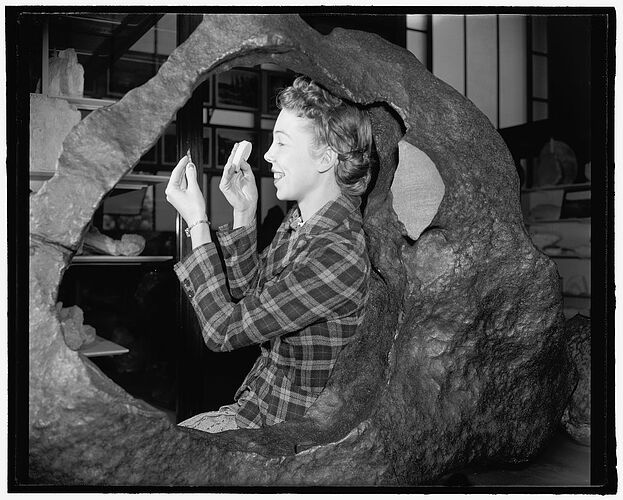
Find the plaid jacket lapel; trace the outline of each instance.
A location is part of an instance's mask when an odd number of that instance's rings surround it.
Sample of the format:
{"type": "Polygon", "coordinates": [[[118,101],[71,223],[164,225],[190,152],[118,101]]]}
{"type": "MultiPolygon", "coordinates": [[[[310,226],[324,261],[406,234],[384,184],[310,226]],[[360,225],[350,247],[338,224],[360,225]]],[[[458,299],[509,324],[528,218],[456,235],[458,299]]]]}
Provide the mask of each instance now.
{"type": "Polygon", "coordinates": [[[330,230],[348,218],[353,211],[358,209],[360,202],[360,198],[354,198],[342,195],[335,200],[328,202],[313,216],[302,225],[298,206],[291,207],[279,228],[273,241],[266,250],[266,265],[262,283],[279,274],[283,269],[289,265],[297,253],[294,247],[302,241],[314,234],[330,230]]]}

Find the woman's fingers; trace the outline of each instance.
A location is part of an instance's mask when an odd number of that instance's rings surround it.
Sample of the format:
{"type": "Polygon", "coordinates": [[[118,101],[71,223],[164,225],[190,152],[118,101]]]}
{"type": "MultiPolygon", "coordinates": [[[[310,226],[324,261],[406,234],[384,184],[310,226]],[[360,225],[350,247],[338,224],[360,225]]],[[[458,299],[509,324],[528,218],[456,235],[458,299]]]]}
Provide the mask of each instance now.
{"type": "Polygon", "coordinates": [[[172,172],[169,181],[167,185],[167,191],[169,188],[180,189],[184,188],[186,184],[186,179],[185,172],[188,161],[187,155],[180,159],[178,163],[172,172]]]}
{"type": "Polygon", "coordinates": [[[228,161],[233,161],[235,154],[240,145],[240,143],[235,143],[233,147],[231,152],[230,153],[230,160],[228,161]]]}
{"type": "Polygon", "coordinates": [[[234,173],[232,164],[228,161],[224,168],[223,173],[221,180],[221,186],[223,183],[227,183],[231,182],[234,173]]]}
{"type": "Polygon", "coordinates": [[[188,164],[189,160],[187,156],[185,156],[180,159],[178,163],[172,172],[171,179],[176,186],[181,186],[185,180],[185,176],[186,166],[188,164]]]}
{"type": "Polygon", "coordinates": [[[238,143],[236,143],[233,148],[225,165],[222,177],[222,181],[223,179],[226,183],[230,183],[236,170],[233,164],[233,158],[236,150],[238,146],[238,143]]]}
{"type": "Polygon", "coordinates": [[[234,167],[234,171],[236,170],[236,166],[234,165],[233,164],[233,159],[235,155],[235,153],[239,146],[239,143],[235,143],[230,153],[228,160],[227,159],[227,164],[234,167]]]}
{"type": "Polygon", "coordinates": [[[241,160],[239,164],[241,170],[245,176],[249,176],[247,175],[252,174],[252,170],[251,167],[247,161],[243,160],[241,160]]]}
{"type": "Polygon", "coordinates": [[[196,185],[197,183],[197,175],[196,168],[194,164],[195,163],[187,163],[185,170],[185,175],[189,186],[193,181],[196,185]]]}

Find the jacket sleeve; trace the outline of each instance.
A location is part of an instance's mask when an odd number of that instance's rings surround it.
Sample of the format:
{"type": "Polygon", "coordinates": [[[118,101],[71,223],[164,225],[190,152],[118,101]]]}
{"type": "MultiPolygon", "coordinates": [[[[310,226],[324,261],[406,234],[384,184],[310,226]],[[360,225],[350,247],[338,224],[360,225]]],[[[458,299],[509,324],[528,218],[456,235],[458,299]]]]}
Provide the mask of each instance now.
{"type": "Polygon", "coordinates": [[[196,313],[206,345],[213,351],[227,351],[253,344],[261,343],[273,337],[300,330],[315,322],[352,315],[363,307],[367,294],[367,264],[349,244],[334,243],[319,246],[287,266],[280,275],[268,281],[258,293],[248,294],[235,304],[228,295],[221,264],[213,242],[197,248],[174,267],[196,313]]]}
{"type": "Polygon", "coordinates": [[[261,263],[257,250],[257,233],[256,224],[250,226],[238,228],[231,230],[229,226],[221,226],[217,233],[219,242],[225,262],[225,269],[229,283],[230,292],[232,297],[237,300],[242,298],[247,292],[253,283],[260,271],[261,263]]]}

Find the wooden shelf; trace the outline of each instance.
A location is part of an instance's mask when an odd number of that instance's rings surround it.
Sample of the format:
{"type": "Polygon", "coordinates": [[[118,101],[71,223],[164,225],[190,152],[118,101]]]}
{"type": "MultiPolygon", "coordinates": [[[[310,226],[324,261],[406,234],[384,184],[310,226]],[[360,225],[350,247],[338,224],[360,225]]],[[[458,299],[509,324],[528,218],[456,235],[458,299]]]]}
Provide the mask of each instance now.
{"type": "Polygon", "coordinates": [[[115,188],[120,189],[135,189],[169,182],[169,176],[163,176],[144,174],[128,174],[121,179],[115,188]]]}
{"type": "Polygon", "coordinates": [[[75,106],[79,109],[88,110],[93,110],[115,104],[117,100],[102,99],[83,97],[79,97],[59,96],[49,95],[48,97],[67,100],[66,101],[75,106]]]}
{"type": "Polygon", "coordinates": [[[147,263],[158,263],[173,260],[173,256],[121,256],[99,255],[77,255],[72,260],[71,265],[135,265],[147,263]]]}
{"type": "MultiPolygon", "coordinates": [[[[70,265],[136,265],[146,263],[155,263],[173,260],[173,256],[123,256],[101,255],[77,255],[72,260],[70,265]]],[[[138,189],[149,186],[164,183],[169,181],[169,176],[163,176],[144,174],[128,174],[122,178],[115,188],[122,189],[138,189]]],[[[34,171],[30,171],[30,177],[32,180],[43,181],[49,180],[56,172],[34,171]]]]}
{"type": "Polygon", "coordinates": [[[545,186],[530,188],[522,189],[520,193],[533,193],[545,191],[560,190],[571,189],[578,190],[591,189],[591,183],[575,183],[573,184],[563,184],[559,185],[545,186]]]}
{"type": "Polygon", "coordinates": [[[571,249],[563,249],[563,252],[559,254],[551,253],[548,252],[549,247],[541,250],[541,252],[547,256],[553,259],[577,260],[591,260],[591,256],[581,256],[577,254],[571,249]]]}
{"type": "Polygon", "coordinates": [[[50,179],[56,172],[52,171],[47,172],[45,171],[30,171],[30,178],[31,180],[42,181],[46,181],[50,179]]]}
{"type": "MultiPolygon", "coordinates": [[[[142,174],[126,174],[114,188],[122,188],[129,189],[164,183],[169,181],[169,176],[142,174]]],[[[57,172],[49,171],[50,172],[42,171],[30,171],[30,177],[32,180],[43,181],[49,180],[57,172]]]]}
{"type": "Polygon", "coordinates": [[[81,348],[78,352],[88,357],[96,357],[118,355],[128,353],[130,350],[113,342],[98,336],[97,335],[95,341],[81,348]]]}
{"type": "Polygon", "coordinates": [[[528,226],[533,225],[543,224],[562,223],[591,223],[591,217],[587,217],[585,218],[577,218],[555,219],[531,220],[525,220],[524,224],[528,226]]]}
{"type": "Polygon", "coordinates": [[[561,259],[582,260],[586,260],[590,261],[592,257],[569,256],[571,255],[551,255],[547,253],[544,252],[547,256],[553,259],[561,259]]]}

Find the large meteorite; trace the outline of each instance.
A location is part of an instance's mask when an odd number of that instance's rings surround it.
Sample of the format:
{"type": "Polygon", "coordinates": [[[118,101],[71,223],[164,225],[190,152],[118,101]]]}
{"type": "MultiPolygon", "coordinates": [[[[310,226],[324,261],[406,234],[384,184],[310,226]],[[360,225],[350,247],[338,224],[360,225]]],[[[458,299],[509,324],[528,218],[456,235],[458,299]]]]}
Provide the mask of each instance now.
{"type": "Polygon", "coordinates": [[[573,383],[564,349],[560,294],[555,266],[532,246],[522,222],[517,175],[512,159],[499,134],[473,104],[428,72],[409,52],[368,33],[337,29],[324,37],[293,15],[208,15],[188,40],[171,54],[156,76],[112,106],[95,111],[75,127],[66,139],[56,175],[31,198],[30,294],[30,476],[33,481],[56,484],[231,485],[336,485],[425,484],[456,467],[483,458],[515,463],[532,457],[557,426],[573,383]],[[358,340],[345,350],[327,387],[304,420],[257,430],[239,430],[213,435],[181,430],[170,424],[164,414],[129,396],[94,367],[65,346],[55,307],[58,285],[99,202],[162,134],[167,124],[209,73],[270,61],[311,77],[338,95],[370,107],[380,168],[367,202],[364,222],[374,269],[371,298],[358,340]],[[392,185],[400,148],[400,167],[439,176],[446,191],[422,234],[411,219],[421,220],[414,185],[392,185]],[[397,200],[416,199],[411,208],[392,206],[397,200]],[[429,168],[415,170],[424,161],[429,168]]]}

